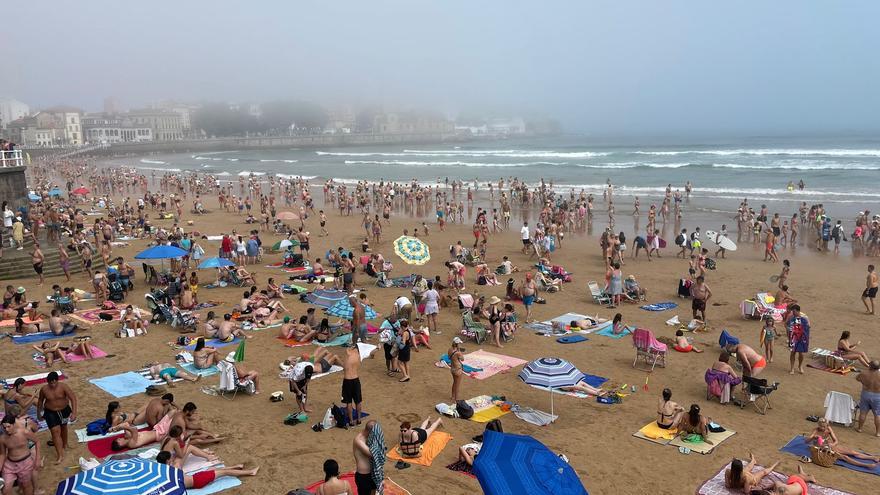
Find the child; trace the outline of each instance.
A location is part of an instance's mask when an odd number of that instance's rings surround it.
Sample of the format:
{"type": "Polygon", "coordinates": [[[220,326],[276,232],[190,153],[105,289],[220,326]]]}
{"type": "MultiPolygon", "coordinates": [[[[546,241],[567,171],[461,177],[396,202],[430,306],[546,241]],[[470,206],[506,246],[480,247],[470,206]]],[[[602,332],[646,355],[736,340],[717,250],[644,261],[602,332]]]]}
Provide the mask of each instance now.
{"type": "Polygon", "coordinates": [[[764,317],[764,325],[761,331],[760,341],[764,349],[764,355],[768,363],[772,363],[773,355],[773,342],[777,335],[775,327],[775,322],[770,315],[764,317]]]}
{"type": "Polygon", "coordinates": [[[673,347],[676,351],[685,353],[689,352],[702,353],[703,351],[691,344],[685,336],[683,331],[679,329],[676,332],[676,336],[675,341],[676,343],[673,347]]]}

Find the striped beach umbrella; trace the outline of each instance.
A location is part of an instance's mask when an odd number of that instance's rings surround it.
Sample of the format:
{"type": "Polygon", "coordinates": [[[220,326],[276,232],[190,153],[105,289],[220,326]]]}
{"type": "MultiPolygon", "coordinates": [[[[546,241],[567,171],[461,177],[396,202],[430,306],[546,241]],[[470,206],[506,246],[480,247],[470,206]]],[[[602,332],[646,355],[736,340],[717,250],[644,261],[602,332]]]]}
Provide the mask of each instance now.
{"type": "MultiPolygon", "coordinates": [[[[346,298],[338,301],[334,305],[327,309],[327,315],[334,316],[349,320],[353,318],[354,309],[349,300],[346,298]]],[[[379,315],[369,306],[364,306],[365,316],[368,320],[376,318],[379,315]]]]}
{"type": "Polygon", "coordinates": [[[407,236],[401,236],[393,242],[394,251],[402,260],[408,264],[417,265],[423,265],[430,260],[430,253],[428,245],[418,238],[407,236]]]}
{"type": "Polygon", "coordinates": [[[145,460],[137,457],[123,460],[110,460],[92,469],[77,474],[61,482],[56,491],[56,495],[140,495],[148,493],[152,495],[182,495],[186,493],[183,471],[157,462],[145,460]]]}
{"type": "Polygon", "coordinates": [[[571,363],[563,359],[554,357],[543,357],[527,363],[518,376],[525,383],[529,385],[550,389],[551,399],[551,415],[554,415],[553,406],[553,390],[558,388],[574,386],[584,378],[584,374],[580,371],[571,363]]]}

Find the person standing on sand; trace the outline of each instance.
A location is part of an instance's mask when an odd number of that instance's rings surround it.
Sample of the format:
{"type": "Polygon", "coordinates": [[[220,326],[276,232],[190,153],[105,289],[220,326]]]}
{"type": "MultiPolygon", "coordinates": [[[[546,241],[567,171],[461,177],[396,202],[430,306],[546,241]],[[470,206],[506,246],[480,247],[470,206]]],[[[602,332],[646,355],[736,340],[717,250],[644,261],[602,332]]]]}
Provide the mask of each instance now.
{"type": "Polygon", "coordinates": [[[344,376],[341,393],[342,401],[346,408],[346,415],[349,427],[360,424],[362,397],[361,383],[359,377],[359,370],[361,362],[360,357],[360,352],[356,344],[347,348],[343,367],[344,369],[344,376]]]}
{"type": "Polygon", "coordinates": [[[451,398],[454,404],[458,401],[460,389],[460,385],[464,375],[463,366],[463,356],[461,347],[460,347],[463,342],[460,337],[454,337],[452,341],[452,345],[447,354],[451,362],[450,367],[452,378],[452,391],[451,398]]]}
{"type": "Polygon", "coordinates": [[[878,290],[878,276],[875,271],[875,267],[873,264],[868,266],[868,274],[866,278],[866,288],[863,292],[861,299],[866,309],[866,314],[875,315],[874,299],[876,298],[878,290]]]}
{"type": "Polygon", "coordinates": [[[64,459],[64,452],[68,447],[68,422],[75,421],[77,414],[77,397],[68,385],[59,383],[59,376],[57,372],[53,371],[46,376],[47,384],[40,389],[38,397],[37,410],[38,419],[45,419],[57,454],[56,464],[62,463],[64,459]]]}
{"type": "Polygon", "coordinates": [[[803,364],[804,358],[804,354],[809,351],[810,328],[809,321],[805,316],[800,313],[800,306],[795,304],[788,307],[788,310],[784,318],[788,331],[788,343],[791,350],[790,357],[790,374],[795,374],[795,358],[798,357],[798,372],[803,375],[804,371],[803,364]]]}
{"type": "Polygon", "coordinates": [[[856,378],[862,385],[862,389],[860,398],[858,422],[855,431],[861,432],[869,410],[873,413],[874,417],[875,431],[875,436],[880,437],[880,361],[874,360],[869,363],[869,369],[858,374],[856,378]]]}
{"type": "Polygon", "coordinates": [[[697,276],[695,283],[691,288],[691,295],[693,299],[692,306],[693,318],[705,322],[707,321],[706,316],[706,308],[708,300],[712,297],[712,292],[705,282],[704,276],[697,276]]]}
{"type": "Polygon", "coordinates": [[[353,440],[353,453],[356,465],[355,474],[355,483],[358,495],[372,495],[376,494],[384,477],[383,468],[385,457],[384,435],[379,424],[375,420],[371,420],[366,423],[364,430],[358,433],[353,440]],[[375,482],[378,477],[379,483],[375,482]]]}

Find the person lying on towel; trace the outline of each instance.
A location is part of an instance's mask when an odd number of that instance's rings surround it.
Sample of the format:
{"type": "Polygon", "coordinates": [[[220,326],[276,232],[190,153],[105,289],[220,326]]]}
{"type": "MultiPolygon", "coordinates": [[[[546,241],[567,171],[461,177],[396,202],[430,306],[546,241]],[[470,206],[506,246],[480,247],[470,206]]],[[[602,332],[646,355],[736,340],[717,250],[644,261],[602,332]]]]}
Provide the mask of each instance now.
{"type": "Polygon", "coordinates": [[[400,438],[399,453],[405,457],[419,457],[423,445],[434,431],[442,424],[442,417],[431,423],[428,417],[419,427],[413,428],[410,422],[406,421],[400,424],[400,438]]]}

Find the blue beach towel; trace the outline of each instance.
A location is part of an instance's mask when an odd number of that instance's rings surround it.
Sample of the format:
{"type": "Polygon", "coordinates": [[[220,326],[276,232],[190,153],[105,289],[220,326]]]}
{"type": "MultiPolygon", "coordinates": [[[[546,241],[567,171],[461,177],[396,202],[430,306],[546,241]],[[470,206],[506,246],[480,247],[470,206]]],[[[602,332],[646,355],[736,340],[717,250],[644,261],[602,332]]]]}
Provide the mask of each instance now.
{"type": "Polygon", "coordinates": [[[328,341],[323,343],[313,340],[313,343],[317,345],[322,347],[341,346],[345,345],[351,342],[351,334],[349,333],[338,335],[328,341]]]}
{"type": "Polygon", "coordinates": [[[153,385],[152,381],[136,372],[127,372],[125,373],[99,378],[95,378],[88,380],[93,384],[97,386],[106,392],[118,398],[144,393],[148,386],[153,385]]]}
{"type": "Polygon", "coordinates": [[[650,304],[641,306],[640,308],[647,311],[651,311],[655,312],[659,311],[663,311],[676,308],[677,304],[673,302],[662,302],[658,303],[650,304]]]}
{"type": "Polygon", "coordinates": [[[203,377],[210,376],[219,373],[219,369],[215,366],[211,366],[207,368],[203,369],[196,368],[193,363],[188,363],[184,364],[179,365],[183,370],[192,375],[199,375],[203,377]]]}
{"type": "Polygon", "coordinates": [[[50,331],[45,331],[18,336],[14,335],[11,338],[14,344],[27,344],[39,342],[47,340],[64,338],[75,333],[73,331],[63,334],[57,335],[50,331]]]}
{"type": "MultiPolygon", "coordinates": [[[[483,369],[470,366],[466,364],[462,363],[463,367],[463,371],[467,373],[478,372],[483,371],[483,369]]],[[[451,366],[451,360],[447,354],[443,354],[440,359],[443,362],[451,366]]]]}
{"type": "Polygon", "coordinates": [[[726,330],[722,330],[719,339],[719,345],[723,348],[729,345],[739,345],[739,339],[733,336],[726,330]]]}
{"type": "MultiPolygon", "coordinates": [[[[794,455],[799,457],[810,456],[809,446],[804,436],[796,436],[780,449],[780,450],[794,455]]],[[[880,465],[872,469],[853,465],[839,459],[835,464],[845,468],[857,471],[876,475],[880,475],[880,465]]]]}
{"type": "Polygon", "coordinates": [[[568,336],[560,337],[556,339],[557,342],[563,344],[569,344],[587,341],[590,340],[582,335],[570,335],[568,336]]]}
{"type": "Polygon", "coordinates": [[[584,378],[580,381],[582,381],[593,387],[599,387],[603,384],[608,381],[608,378],[603,377],[589,374],[585,374],[584,378]]]}
{"type": "Polygon", "coordinates": [[[624,331],[618,334],[613,334],[613,325],[604,328],[594,333],[608,337],[615,339],[620,339],[627,335],[631,334],[635,328],[634,326],[627,326],[624,331]]]}

